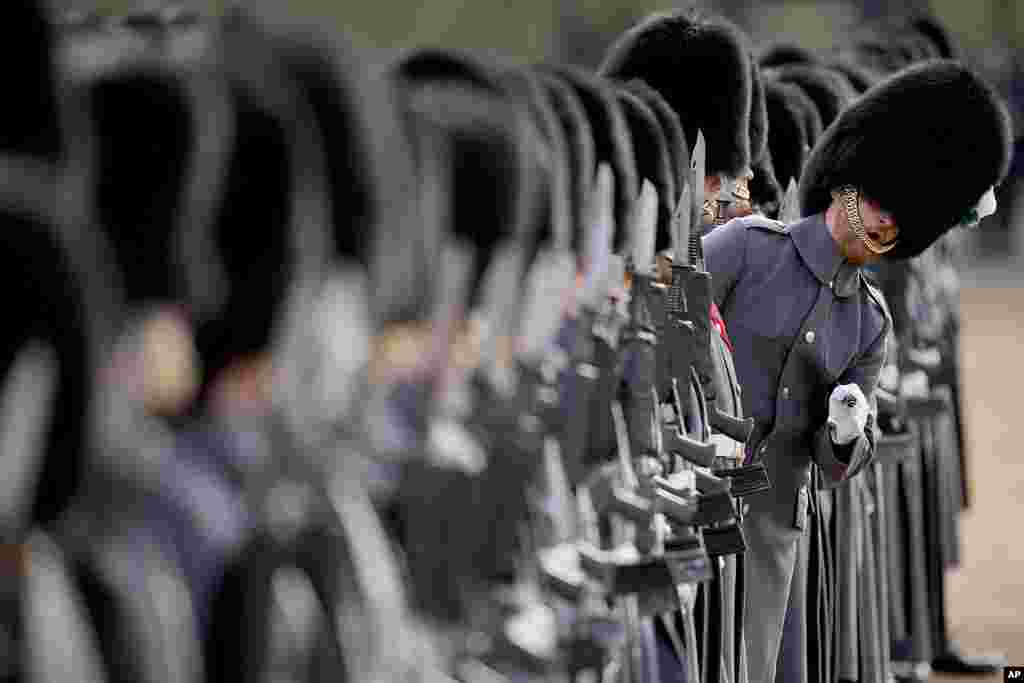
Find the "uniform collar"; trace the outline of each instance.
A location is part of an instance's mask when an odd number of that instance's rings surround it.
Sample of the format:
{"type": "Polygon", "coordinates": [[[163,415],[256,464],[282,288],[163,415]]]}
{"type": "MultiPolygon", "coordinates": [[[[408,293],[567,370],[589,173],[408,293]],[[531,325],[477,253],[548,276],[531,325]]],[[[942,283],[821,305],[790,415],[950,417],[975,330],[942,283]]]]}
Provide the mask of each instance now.
{"type": "Polygon", "coordinates": [[[860,281],[859,268],[850,263],[843,257],[824,220],[824,214],[817,214],[792,224],[789,229],[791,237],[803,261],[821,283],[831,287],[836,296],[843,298],[849,297],[857,291],[860,281]]]}

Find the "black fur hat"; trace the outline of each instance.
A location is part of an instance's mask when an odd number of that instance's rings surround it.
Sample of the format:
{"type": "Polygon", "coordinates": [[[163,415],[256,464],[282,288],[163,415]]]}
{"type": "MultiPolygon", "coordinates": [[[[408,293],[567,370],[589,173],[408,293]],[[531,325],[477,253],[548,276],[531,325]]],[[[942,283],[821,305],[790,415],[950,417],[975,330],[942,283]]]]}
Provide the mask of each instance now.
{"type": "Polygon", "coordinates": [[[673,166],[673,177],[675,181],[676,195],[674,201],[678,202],[680,194],[689,182],[690,172],[690,154],[684,130],[677,114],[660,94],[642,81],[634,79],[625,83],[622,87],[636,95],[655,113],[668,144],[673,166]]]}
{"type": "Polygon", "coordinates": [[[398,59],[394,74],[402,81],[409,83],[450,83],[454,83],[488,92],[495,96],[504,96],[505,90],[499,82],[498,68],[472,53],[455,50],[436,48],[420,48],[407,52],[398,59]]]}
{"type": "Polygon", "coordinates": [[[867,26],[864,31],[873,30],[876,34],[883,37],[890,47],[890,52],[898,58],[910,63],[928,59],[949,58],[957,58],[959,51],[955,42],[946,29],[934,18],[926,13],[911,13],[903,15],[898,14],[867,26]]]}
{"type": "Polygon", "coordinates": [[[750,63],[752,88],[750,127],[750,137],[753,177],[750,182],[751,203],[766,215],[775,216],[782,199],[782,190],[777,179],[768,143],[771,130],[766,107],[766,99],[762,77],[756,59],[751,55],[750,63]]]}
{"type": "Polygon", "coordinates": [[[439,128],[444,136],[449,177],[449,234],[474,248],[475,258],[469,305],[474,305],[482,293],[480,286],[499,245],[521,234],[528,222],[537,197],[531,195],[537,179],[530,164],[530,146],[536,144],[524,122],[525,110],[510,106],[504,99],[483,97],[480,92],[459,87],[440,85],[419,90],[411,102],[414,112],[439,128]]]}
{"type": "Polygon", "coordinates": [[[757,62],[761,68],[772,68],[790,64],[819,64],[819,58],[811,51],[806,48],[792,43],[779,42],[770,45],[760,51],[757,62]]]}
{"type": "Polygon", "coordinates": [[[355,49],[333,36],[329,39],[296,33],[281,36],[281,53],[283,64],[299,86],[311,109],[323,144],[324,159],[330,192],[332,233],[335,255],[366,266],[369,262],[374,234],[400,220],[405,211],[414,176],[411,156],[401,129],[397,96],[391,80],[370,77],[355,49]]]}
{"type": "Polygon", "coordinates": [[[446,227],[456,238],[464,240],[475,249],[475,263],[470,306],[481,293],[480,285],[498,245],[507,239],[525,239],[529,245],[536,245],[539,234],[538,210],[551,207],[545,191],[551,176],[539,152],[542,140],[529,103],[529,82],[493,60],[471,53],[438,49],[412,51],[401,58],[394,71],[413,113],[441,134],[444,148],[448,221],[446,227]],[[490,218],[480,213],[481,206],[489,206],[490,218]]]}
{"type": "MultiPolygon", "coordinates": [[[[499,245],[538,224],[528,218],[539,200],[537,192],[546,179],[525,128],[529,118],[522,79],[503,78],[503,68],[494,60],[476,53],[437,48],[411,50],[399,56],[391,69],[398,91],[410,113],[416,146],[434,146],[440,157],[421,164],[420,182],[442,197],[437,204],[440,234],[428,242],[440,241],[446,231],[472,247],[475,259],[469,306],[479,297],[483,275],[499,245]],[[477,213],[472,197],[486,197],[495,214],[488,221],[477,213]],[[480,171],[474,176],[471,171],[475,163],[480,171]]],[[[423,243],[421,250],[435,251],[439,245],[423,243]]],[[[420,236],[408,236],[409,241],[424,239],[420,236]]]]}
{"type": "Polygon", "coordinates": [[[549,73],[539,72],[537,77],[562,128],[565,137],[569,167],[570,196],[571,200],[571,247],[578,255],[583,246],[587,228],[587,205],[596,175],[596,154],[591,126],[581,102],[573,90],[561,79],[549,73]]]}
{"type": "Polygon", "coordinates": [[[163,64],[133,62],[120,65],[108,72],[97,74],[84,85],[84,100],[94,135],[91,181],[91,213],[108,240],[128,305],[139,306],[153,301],[176,302],[185,297],[183,274],[179,268],[183,255],[177,251],[177,229],[186,209],[188,177],[195,162],[197,134],[192,97],[182,76],[163,64]]]}
{"type": "MultiPolygon", "coordinates": [[[[58,520],[82,486],[91,430],[89,406],[92,398],[95,358],[90,357],[90,328],[83,289],[83,273],[77,272],[67,245],[62,245],[56,225],[38,216],[5,206],[0,211],[5,224],[0,253],[0,282],[6,297],[4,333],[0,339],[0,386],[5,387],[16,360],[34,342],[50,353],[55,382],[52,397],[32,396],[33,401],[50,400],[48,418],[45,409],[40,412],[46,422],[42,427],[38,468],[32,479],[18,482],[19,486],[32,487],[25,494],[27,523],[48,525],[58,520]]],[[[36,412],[27,406],[15,404],[18,414],[36,412]]],[[[8,461],[6,475],[20,470],[17,464],[8,461]]],[[[35,456],[20,450],[6,455],[10,457],[35,456]]],[[[5,429],[15,429],[8,422],[5,429]]],[[[27,474],[35,468],[25,468],[27,474]]]]}
{"type": "Polygon", "coordinates": [[[90,226],[77,199],[70,201],[69,193],[77,195],[81,188],[53,182],[51,164],[39,159],[0,156],[0,167],[6,180],[0,188],[0,218],[6,227],[0,239],[0,285],[5,293],[5,324],[0,335],[0,389],[6,415],[2,425],[9,452],[4,451],[7,492],[22,497],[6,501],[4,522],[12,534],[29,532],[22,524],[47,526],[61,522],[87,477],[89,457],[96,445],[95,399],[101,357],[109,352],[112,335],[121,320],[120,300],[102,236],[90,226]],[[23,375],[11,376],[16,367],[23,375]]]}
{"type": "Polygon", "coordinates": [[[837,57],[826,62],[827,67],[843,75],[853,88],[857,95],[862,94],[882,79],[882,74],[866,66],[861,65],[848,58],[837,57]]]}
{"type": "Polygon", "coordinates": [[[691,146],[699,128],[707,140],[706,173],[739,176],[750,166],[751,158],[749,134],[751,93],[749,51],[745,35],[731,23],[719,17],[702,17],[694,13],[680,11],[649,16],[624,34],[610,49],[600,70],[603,75],[622,80],[641,79],[661,94],[678,114],[691,146]]]}
{"type": "Polygon", "coordinates": [[[888,254],[893,258],[910,258],[920,253],[967,214],[987,190],[998,183],[1007,173],[1012,139],[1008,111],[992,87],[956,61],[938,60],[911,67],[874,87],[852,105],[828,128],[809,159],[801,185],[801,203],[804,216],[823,212],[831,203],[831,191],[848,184],[857,187],[892,215],[900,229],[899,244],[888,254]]]}
{"type": "Polygon", "coordinates": [[[778,69],[774,76],[780,81],[793,84],[801,88],[817,107],[823,126],[827,128],[846,106],[855,99],[856,94],[848,81],[840,74],[827,68],[808,65],[790,65],[778,69]]]}
{"type": "Polygon", "coordinates": [[[616,92],[629,126],[633,144],[638,178],[641,183],[646,180],[651,182],[658,194],[658,213],[655,243],[655,249],[667,248],[671,243],[671,221],[675,209],[677,192],[674,176],[674,169],[668,142],[655,113],[636,95],[620,87],[616,92]]]}
{"type": "Polygon", "coordinates": [[[616,227],[613,248],[617,251],[624,247],[627,237],[626,230],[634,201],[638,195],[639,189],[629,128],[611,85],[579,69],[563,65],[545,68],[564,80],[574,91],[583,107],[590,124],[598,164],[607,163],[613,172],[615,179],[615,207],[616,227]]]}
{"type": "Polygon", "coordinates": [[[765,101],[764,87],[760,68],[755,59],[751,55],[750,65],[752,89],[749,136],[750,142],[752,164],[758,164],[768,151],[767,147],[769,130],[765,101]]]}
{"type": "Polygon", "coordinates": [[[162,34],[166,29],[167,25],[164,14],[160,8],[143,8],[130,11],[119,18],[117,22],[119,26],[132,31],[151,34],[162,34]]]}
{"type": "Polygon", "coordinates": [[[904,68],[921,58],[918,50],[902,41],[894,39],[890,34],[891,26],[873,25],[864,26],[853,35],[844,49],[853,55],[856,62],[881,73],[888,74],[904,68]]]}
{"type": "Polygon", "coordinates": [[[800,88],[794,84],[775,82],[779,85],[784,86],[786,94],[790,101],[799,111],[808,143],[808,155],[823,133],[825,128],[817,107],[809,96],[800,88]]]}
{"type": "Polygon", "coordinates": [[[566,134],[553,105],[537,74],[528,69],[518,69],[510,73],[510,77],[520,79],[524,85],[524,94],[529,112],[538,133],[538,138],[544,148],[543,158],[538,161],[546,176],[544,187],[547,198],[546,204],[547,216],[540,228],[539,242],[543,243],[550,239],[567,248],[571,245],[572,229],[571,165],[569,145],[566,139],[566,134]]]}
{"type": "Polygon", "coordinates": [[[927,14],[918,14],[906,18],[908,27],[925,37],[934,47],[939,57],[946,59],[959,59],[961,51],[957,42],[946,27],[934,16],[927,14]]]}
{"type": "MultiPolygon", "coordinates": [[[[321,275],[331,255],[330,208],[322,142],[313,112],[296,81],[285,68],[280,40],[257,18],[239,10],[221,25],[217,38],[223,54],[214,75],[221,83],[198,105],[205,121],[217,110],[226,121],[222,143],[208,140],[200,153],[221,171],[208,196],[197,201],[213,206],[208,217],[200,225],[181,225],[187,263],[198,263],[202,268],[186,268],[190,303],[200,301],[195,344],[204,365],[203,398],[220,372],[241,358],[270,351],[278,338],[291,292],[300,280],[321,275]],[[219,286],[215,296],[203,297],[209,282],[219,286]]],[[[203,137],[213,137],[211,126],[203,137]]]]}
{"type": "Polygon", "coordinates": [[[777,217],[784,192],[778,181],[770,152],[763,155],[752,167],[753,177],[749,184],[752,207],[771,218],[777,217]]]}
{"type": "Polygon", "coordinates": [[[0,152],[34,157],[54,161],[61,157],[63,149],[58,77],[55,58],[55,31],[38,0],[6,0],[0,10],[0,26],[2,26],[4,63],[9,65],[5,85],[6,101],[0,116],[0,152]]]}
{"type": "Polygon", "coordinates": [[[765,87],[766,106],[769,123],[769,149],[777,180],[783,187],[787,187],[790,181],[794,179],[798,181],[810,150],[804,114],[796,96],[801,95],[796,86],[778,82],[768,82],[765,87]]]}

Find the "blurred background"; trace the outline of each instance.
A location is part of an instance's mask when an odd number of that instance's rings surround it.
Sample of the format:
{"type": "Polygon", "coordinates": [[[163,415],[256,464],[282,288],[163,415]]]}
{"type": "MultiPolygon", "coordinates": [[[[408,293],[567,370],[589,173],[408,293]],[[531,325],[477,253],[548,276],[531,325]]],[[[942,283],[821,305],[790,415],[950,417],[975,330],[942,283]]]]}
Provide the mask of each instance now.
{"type": "MultiPolygon", "coordinates": [[[[1024,664],[1024,553],[1020,530],[1024,514],[1024,458],[1018,449],[1021,420],[1016,413],[1024,383],[1024,363],[1019,355],[1024,322],[1024,183],[1024,5],[1021,0],[848,0],[844,1],[721,0],[696,4],[732,18],[758,45],[785,39],[811,49],[827,48],[863,20],[883,17],[890,11],[914,9],[931,11],[958,38],[966,60],[988,77],[1009,100],[1018,140],[1011,176],[998,191],[999,211],[966,237],[962,296],[964,391],[967,403],[969,462],[974,502],[963,518],[963,566],[952,578],[949,609],[954,633],[967,648],[1004,650],[1013,664],[1024,664]]],[[[243,0],[243,4],[289,14],[343,30],[365,48],[388,51],[424,44],[496,52],[527,63],[552,59],[593,68],[611,40],[647,13],[672,6],[655,0],[458,0],[347,2],[343,0],[243,0]]],[[[51,0],[57,9],[97,9],[115,14],[147,4],[128,0],[51,0]]],[[[229,4],[228,0],[190,3],[216,13],[229,4]]]]}
{"type": "MultiPolygon", "coordinates": [[[[552,59],[595,68],[610,41],[648,12],[672,8],[674,4],[656,0],[456,0],[352,2],[335,0],[188,0],[184,3],[215,13],[234,3],[287,14],[344,30],[362,47],[390,51],[415,46],[433,45],[495,52],[520,61],[534,62],[552,59]]],[[[704,0],[690,4],[726,15],[746,31],[757,45],[786,40],[811,49],[828,48],[861,22],[905,10],[929,10],[948,28],[959,42],[966,60],[988,77],[1010,101],[1018,134],[1024,130],[1024,3],[1019,0],[906,0],[896,3],[885,0],[704,0]]],[[[1002,283],[1015,281],[1024,257],[1024,241],[1013,227],[1024,222],[1024,206],[1014,198],[1021,195],[1022,155],[1018,155],[1013,174],[1000,193],[1002,210],[971,237],[968,252],[970,266],[964,278],[1002,283]]],[[[77,9],[117,13],[160,3],[135,0],[49,0],[58,10],[77,9]]]]}

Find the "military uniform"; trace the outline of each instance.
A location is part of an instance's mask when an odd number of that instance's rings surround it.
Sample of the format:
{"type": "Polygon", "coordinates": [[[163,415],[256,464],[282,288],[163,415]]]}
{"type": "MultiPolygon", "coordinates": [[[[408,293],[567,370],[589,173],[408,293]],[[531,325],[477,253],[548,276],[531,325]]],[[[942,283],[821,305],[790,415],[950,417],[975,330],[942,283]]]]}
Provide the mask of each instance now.
{"type": "Polygon", "coordinates": [[[750,498],[744,526],[748,545],[746,583],[753,588],[747,594],[745,621],[751,680],[773,681],[788,602],[792,606],[797,627],[789,631],[803,640],[807,613],[802,601],[803,587],[793,581],[807,570],[798,564],[799,547],[806,542],[812,463],[818,466],[825,481],[836,484],[859,472],[872,459],[875,438],[871,429],[849,447],[834,447],[825,426],[828,398],[834,386],[856,383],[866,395],[872,394],[883,362],[888,321],[878,294],[870,288],[857,269],[844,261],[820,214],[788,227],[756,216],[735,220],[709,234],[704,241],[706,263],[713,276],[714,297],[728,325],[735,349],[736,368],[743,388],[744,411],[755,419],[754,433],[748,443],[748,458],[764,461],[774,486],[771,492],[750,498]]]}

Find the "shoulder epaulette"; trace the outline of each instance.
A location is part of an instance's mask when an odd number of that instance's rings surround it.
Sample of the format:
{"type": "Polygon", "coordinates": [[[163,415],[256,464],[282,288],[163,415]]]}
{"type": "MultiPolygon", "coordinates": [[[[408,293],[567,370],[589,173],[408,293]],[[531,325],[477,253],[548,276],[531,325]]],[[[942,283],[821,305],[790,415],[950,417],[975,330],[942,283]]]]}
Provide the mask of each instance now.
{"type": "Polygon", "coordinates": [[[763,216],[755,215],[743,217],[739,219],[745,227],[752,228],[757,228],[763,230],[780,234],[788,234],[789,230],[787,226],[783,223],[763,216]]]}

